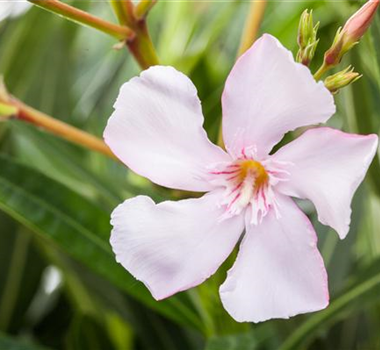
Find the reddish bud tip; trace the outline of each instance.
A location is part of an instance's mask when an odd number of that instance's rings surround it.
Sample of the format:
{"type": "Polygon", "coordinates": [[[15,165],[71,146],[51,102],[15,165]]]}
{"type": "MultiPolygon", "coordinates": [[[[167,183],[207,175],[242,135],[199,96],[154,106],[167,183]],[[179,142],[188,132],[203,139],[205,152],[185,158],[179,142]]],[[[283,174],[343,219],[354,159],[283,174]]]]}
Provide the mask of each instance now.
{"type": "Polygon", "coordinates": [[[348,40],[357,41],[362,37],[367,30],[371,23],[379,5],[379,0],[370,0],[364,5],[353,15],[350,18],[346,23],[342,31],[342,32],[346,34],[348,40]]]}

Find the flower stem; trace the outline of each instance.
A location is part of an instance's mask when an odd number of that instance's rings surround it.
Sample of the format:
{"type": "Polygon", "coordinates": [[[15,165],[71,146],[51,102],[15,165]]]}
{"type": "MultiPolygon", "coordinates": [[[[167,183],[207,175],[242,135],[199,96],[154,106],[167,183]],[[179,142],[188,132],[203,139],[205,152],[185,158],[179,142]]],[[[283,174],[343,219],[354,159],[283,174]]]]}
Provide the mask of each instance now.
{"type": "Polygon", "coordinates": [[[150,8],[151,8],[156,1],[148,0],[149,1],[143,0],[135,7],[130,0],[111,0],[111,3],[118,18],[121,24],[128,24],[136,34],[133,37],[126,41],[126,44],[132,54],[142,69],[146,69],[154,65],[158,65],[159,61],[148,31],[145,17],[150,8]],[[151,4],[147,7],[141,8],[141,4],[151,4]]]}
{"type": "Polygon", "coordinates": [[[17,112],[11,117],[30,123],[66,140],[103,154],[115,159],[116,157],[104,142],[104,141],[96,137],[63,122],[55,119],[45,114],[30,107],[13,97],[8,101],[16,108],[17,112]]]}
{"type": "Polygon", "coordinates": [[[134,10],[134,14],[137,19],[142,19],[146,17],[148,13],[155,4],[156,4],[157,0],[140,0],[140,2],[135,6],[134,10]]]}
{"type": "Polygon", "coordinates": [[[114,24],[97,17],[57,0],[27,0],[30,2],[44,9],[59,15],[71,21],[97,29],[118,39],[124,41],[141,68],[145,69],[153,65],[157,65],[159,61],[152,42],[150,38],[145,19],[139,19],[135,17],[133,3],[129,0],[119,0],[121,1],[112,0],[111,3],[118,18],[122,25],[114,24]]]}
{"type": "Polygon", "coordinates": [[[57,0],[27,0],[30,2],[42,8],[59,15],[71,21],[94,28],[112,36],[120,40],[126,40],[134,36],[134,32],[129,28],[125,26],[120,26],[109,22],[97,17],[57,0]]]}
{"type": "Polygon", "coordinates": [[[324,62],[314,75],[315,80],[317,81],[321,80],[322,76],[329,70],[333,67],[325,64],[325,62],[324,62]]]}
{"type": "Polygon", "coordinates": [[[146,69],[151,66],[159,64],[159,60],[152,42],[149,33],[145,18],[136,22],[135,30],[136,34],[133,39],[127,41],[127,45],[130,51],[138,62],[142,69],[146,69]]]}
{"type": "Polygon", "coordinates": [[[244,30],[241,38],[240,45],[238,51],[238,56],[242,55],[245,51],[249,49],[256,39],[262,22],[267,4],[267,0],[261,0],[257,1],[252,1],[250,7],[246,20],[244,30]]]}
{"type": "Polygon", "coordinates": [[[133,25],[133,24],[136,19],[134,15],[134,6],[131,0],[122,0],[122,5],[124,9],[126,16],[127,19],[126,24],[129,25],[133,25]]]}
{"type": "Polygon", "coordinates": [[[134,12],[134,7],[130,0],[110,0],[110,2],[112,6],[120,24],[125,25],[126,25],[132,28],[135,21],[134,12]]]}
{"type": "Polygon", "coordinates": [[[111,0],[110,3],[112,7],[114,12],[116,15],[119,22],[120,23],[126,23],[127,21],[127,16],[125,12],[125,10],[121,2],[119,1],[115,1],[111,0]]]}

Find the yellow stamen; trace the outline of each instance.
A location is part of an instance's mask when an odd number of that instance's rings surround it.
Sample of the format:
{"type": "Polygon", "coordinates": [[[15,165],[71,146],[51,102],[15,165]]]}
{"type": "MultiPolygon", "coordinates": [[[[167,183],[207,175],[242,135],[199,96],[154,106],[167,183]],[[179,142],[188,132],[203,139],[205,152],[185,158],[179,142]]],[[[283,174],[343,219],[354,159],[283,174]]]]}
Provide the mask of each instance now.
{"type": "Polygon", "coordinates": [[[253,176],[255,180],[254,184],[255,190],[256,190],[265,185],[267,185],[269,178],[269,177],[265,169],[261,163],[257,161],[253,160],[245,160],[240,163],[240,169],[239,180],[242,181],[248,176],[253,176]]]}

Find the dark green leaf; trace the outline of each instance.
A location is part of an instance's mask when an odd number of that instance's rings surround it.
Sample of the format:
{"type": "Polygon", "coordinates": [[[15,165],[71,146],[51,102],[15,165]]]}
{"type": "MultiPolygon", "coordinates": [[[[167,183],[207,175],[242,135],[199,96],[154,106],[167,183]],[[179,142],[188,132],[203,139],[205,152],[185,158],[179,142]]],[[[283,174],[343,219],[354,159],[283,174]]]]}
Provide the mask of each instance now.
{"type": "Polygon", "coordinates": [[[36,345],[29,342],[18,339],[14,339],[10,337],[0,333],[0,349],[3,350],[49,350],[48,348],[36,345]]]}
{"type": "Polygon", "coordinates": [[[110,231],[109,214],[76,193],[30,168],[15,162],[8,158],[0,156],[0,208],[11,216],[42,237],[53,241],[63,250],[117,286],[151,307],[159,311],[177,321],[194,327],[201,328],[201,323],[196,313],[181,300],[186,300],[185,295],[171,298],[166,301],[158,303],[150,296],[149,292],[120,266],[116,263],[108,241],[110,231]]]}
{"type": "Polygon", "coordinates": [[[357,273],[356,279],[349,284],[343,293],[334,299],[326,309],[313,315],[291,334],[282,346],[280,350],[290,350],[297,349],[309,342],[324,328],[329,328],[347,314],[352,314],[361,311],[367,306],[374,302],[380,302],[380,260],[378,259],[365,269],[357,273]]]}

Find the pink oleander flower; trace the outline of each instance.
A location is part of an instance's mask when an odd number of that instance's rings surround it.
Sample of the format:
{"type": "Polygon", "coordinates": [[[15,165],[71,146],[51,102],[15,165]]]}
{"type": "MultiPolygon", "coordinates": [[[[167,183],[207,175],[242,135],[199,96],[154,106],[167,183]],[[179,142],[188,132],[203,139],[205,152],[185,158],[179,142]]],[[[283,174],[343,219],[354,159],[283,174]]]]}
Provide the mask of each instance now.
{"type": "Polygon", "coordinates": [[[377,135],[353,135],[325,127],[312,128],[273,154],[272,149],[286,133],[299,127],[325,122],[336,112],[333,98],[322,82],[316,83],[308,68],[294,61],[292,54],[270,35],[264,35],[237,61],[226,82],[222,100],[223,114],[223,135],[227,153],[210,142],[202,125],[204,120],[196,89],[186,76],[170,67],[157,66],[150,68],[123,85],[104,133],[105,141],[119,158],[132,170],[159,185],[180,190],[207,192],[203,197],[155,204],[149,197],[141,196],[126,200],[112,212],[111,244],[117,260],[134,276],[147,286],[155,299],[160,300],[200,284],[213,274],[233,250],[245,230],[237,259],[220,289],[221,303],[236,321],[258,322],[274,318],[284,318],[325,308],[329,301],[327,273],[317,246],[317,238],[311,222],[290,197],[308,199],[314,203],[320,222],[335,229],[342,239],[348,234],[351,213],[350,204],[354,193],[363,179],[377,149],[377,135]]]}

